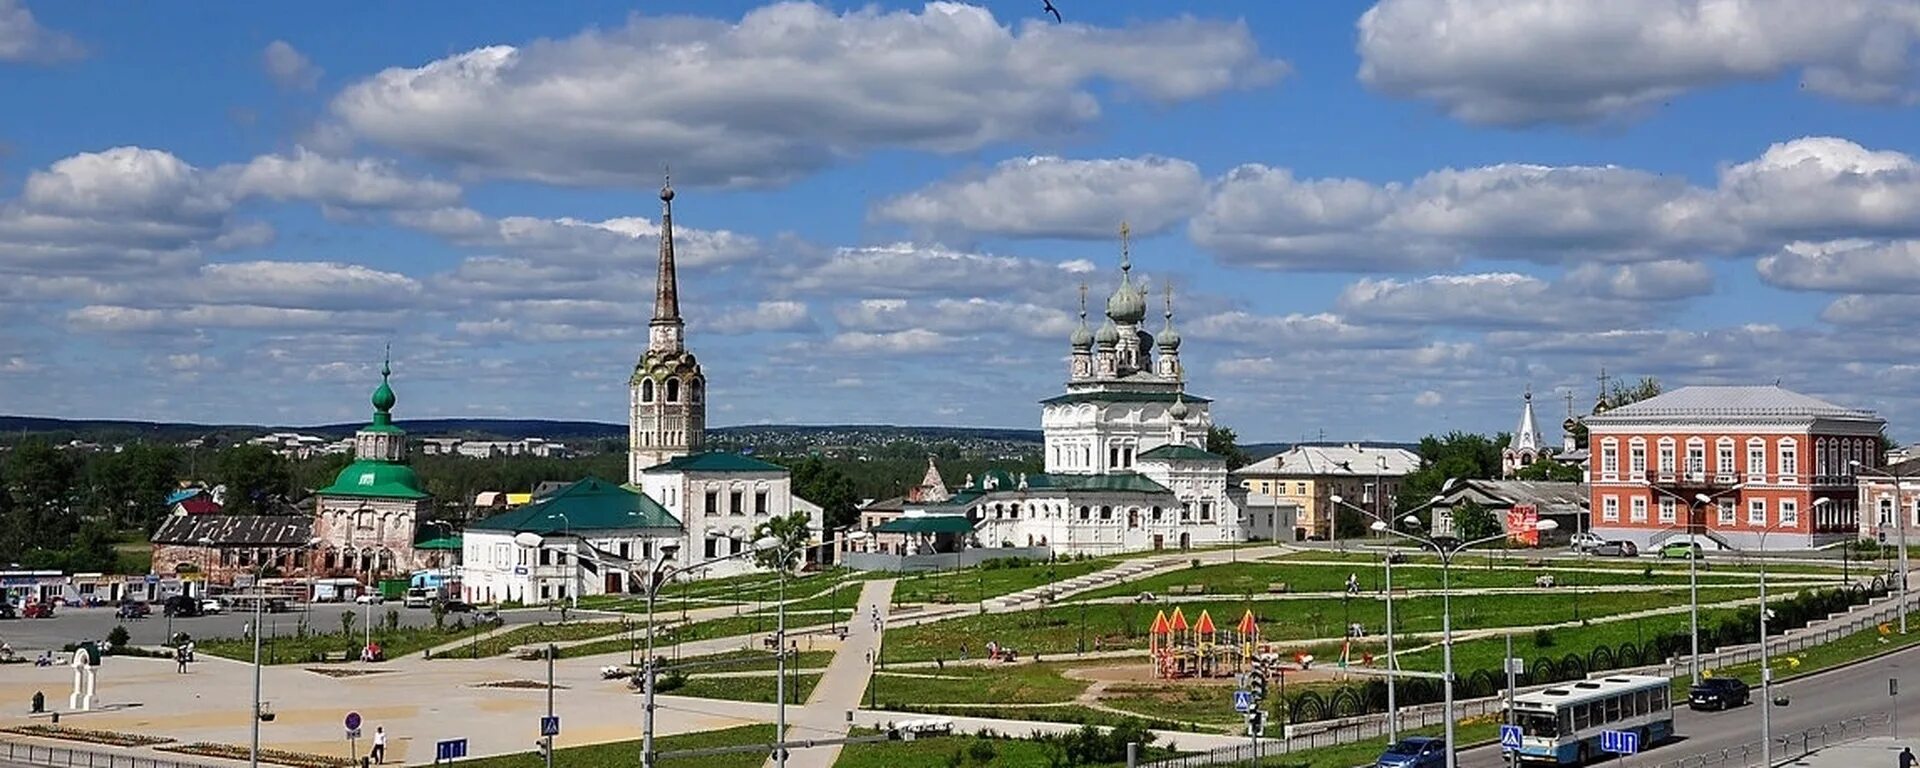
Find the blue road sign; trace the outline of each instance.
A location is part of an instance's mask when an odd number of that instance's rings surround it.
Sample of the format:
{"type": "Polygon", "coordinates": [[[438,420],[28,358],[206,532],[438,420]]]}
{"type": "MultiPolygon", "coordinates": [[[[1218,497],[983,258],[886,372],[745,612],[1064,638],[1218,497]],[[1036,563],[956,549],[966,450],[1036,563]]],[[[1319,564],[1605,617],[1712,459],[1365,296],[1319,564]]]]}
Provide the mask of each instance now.
{"type": "Polygon", "coordinates": [[[1500,728],[1500,743],[1503,750],[1519,751],[1522,747],[1522,730],[1519,726],[1502,724],[1500,728]]]}
{"type": "Polygon", "coordinates": [[[457,739],[443,740],[436,742],[436,762],[449,761],[466,757],[468,743],[466,739],[457,739]]]}
{"type": "Polygon", "coordinates": [[[345,727],[349,730],[358,730],[362,723],[362,719],[358,712],[349,712],[345,717],[345,727]]]}
{"type": "Polygon", "coordinates": [[[1601,732],[1601,749],[1606,752],[1624,755],[1636,754],[1639,750],[1639,737],[1637,733],[1630,731],[1618,731],[1611,730],[1601,732]]]}
{"type": "Polygon", "coordinates": [[[1246,713],[1255,710],[1256,706],[1251,692],[1247,690],[1235,690],[1233,699],[1235,712],[1246,713]]]}
{"type": "Polygon", "coordinates": [[[558,716],[546,716],[541,718],[540,727],[540,736],[547,737],[557,736],[560,731],[560,720],[558,716]]]}

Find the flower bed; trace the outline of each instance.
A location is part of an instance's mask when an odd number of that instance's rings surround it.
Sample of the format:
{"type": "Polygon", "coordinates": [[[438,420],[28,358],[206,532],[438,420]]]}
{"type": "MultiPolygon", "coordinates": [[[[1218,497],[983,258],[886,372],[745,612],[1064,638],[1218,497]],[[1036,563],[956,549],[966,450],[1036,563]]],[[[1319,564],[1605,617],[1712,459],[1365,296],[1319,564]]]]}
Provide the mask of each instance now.
{"type": "MultiPolygon", "coordinates": [[[[259,761],[298,768],[354,768],[355,762],[346,758],[285,750],[261,749],[259,753],[259,761]]],[[[249,758],[250,752],[249,747],[199,742],[190,744],[162,747],[157,750],[191,755],[243,761],[249,758]]]]}
{"type": "Polygon", "coordinates": [[[342,678],[381,674],[390,671],[382,669],[334,668],[307,667],[306,671],[334,678],[342,678]]]}
{"type": "Polygon", "coordinates": [[[0,728],[1,732],[37,737],[58,739],[121,747],[138,747],[169,743],[175,740],[168,738],[113,731],[97,730],[45,724],[29,724],[4,728],[0,728]]]}
{"type": "MultiPolygon", "coordinates": [[[[505,680],[478,684],[474,687],[491,688],[518,689],[544,690],[548,687],[546,683],[529,680],[505,680]]],[[[567,686],[557,684],[551,687],[556,690],[566,690],[567,686]]]]}

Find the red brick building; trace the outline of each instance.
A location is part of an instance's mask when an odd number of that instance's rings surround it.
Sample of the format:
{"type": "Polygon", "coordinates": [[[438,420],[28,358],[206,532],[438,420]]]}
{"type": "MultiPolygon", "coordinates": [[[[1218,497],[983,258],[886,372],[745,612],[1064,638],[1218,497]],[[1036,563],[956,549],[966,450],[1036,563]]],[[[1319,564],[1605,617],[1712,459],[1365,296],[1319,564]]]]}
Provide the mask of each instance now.
{"type": "Polygon", "coordinates": [[[1691,534],[1703,547],[1741,549],[1797,549],[1852,538],[1859,530],[1856,480],[1852,460],[1874,468],[1881,463],[1880,441],[1885,422],[1870,412],[1837,405],[1775,386],[1691,386],[1588,417],[1591,509],[1594,531],[1604,537],[1630,540],[1647,547],[1691,534]]]}

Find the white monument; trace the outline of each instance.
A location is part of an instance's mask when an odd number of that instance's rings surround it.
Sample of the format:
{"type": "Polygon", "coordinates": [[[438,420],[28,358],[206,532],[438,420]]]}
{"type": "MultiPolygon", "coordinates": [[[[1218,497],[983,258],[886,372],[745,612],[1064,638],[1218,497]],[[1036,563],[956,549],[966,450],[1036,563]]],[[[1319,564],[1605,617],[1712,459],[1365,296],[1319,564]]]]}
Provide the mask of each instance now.
{"type": "Polygon", "coordinates": [[[78,711],[89,711],[92,707],[95,692],[97,669],[101,663],[101,651],[93,641],[81,642],[74,652],[70,666],[74,668],[74,689],[70,697],[69,708],[78,711]]]}

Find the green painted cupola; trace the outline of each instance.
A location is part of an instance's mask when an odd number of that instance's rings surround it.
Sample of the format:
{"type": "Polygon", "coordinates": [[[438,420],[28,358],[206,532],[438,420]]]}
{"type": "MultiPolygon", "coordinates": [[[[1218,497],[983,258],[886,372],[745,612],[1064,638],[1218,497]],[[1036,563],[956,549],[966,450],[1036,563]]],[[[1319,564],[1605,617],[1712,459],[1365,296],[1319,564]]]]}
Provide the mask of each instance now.
{"type": "Polygon", "coordinates": [[[414,471],[406,463],[406,434],[392,422],[391,410],[398,400],[390,384],[390,355],[382,362],[380,383],[372,393],[371,400],[374,410],[372,422],[357,432],[354,441],[355,460],[341,471],[332,485],[317,491],[321,495],[381,498],[416,499],[428,498],[414,471]]]}

